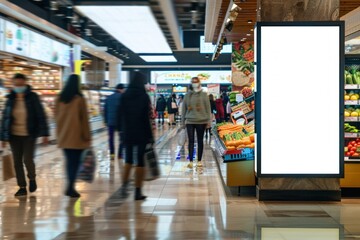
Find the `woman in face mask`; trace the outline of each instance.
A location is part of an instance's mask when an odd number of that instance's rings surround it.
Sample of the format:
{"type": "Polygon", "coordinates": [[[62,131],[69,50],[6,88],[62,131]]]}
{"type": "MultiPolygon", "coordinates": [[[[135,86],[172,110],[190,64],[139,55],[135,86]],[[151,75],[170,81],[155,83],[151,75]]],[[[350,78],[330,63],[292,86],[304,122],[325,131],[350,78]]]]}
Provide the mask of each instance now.
{"type": "Polygon", "coordinates": [[[34,157],[36,142],[36,138],[43,137],[43,143],[47,145],[49,133],[46,116],[43,107],[37,94],[32,91],[30,86],[26,84],[27,80],[25,75],[19,73],[14,75],[13,80],[14,87],[8,97],[3,114],[1,129],[1,139],[4,149],[9,141],[12,150],[17,181],[18,185],[21,188],[16,192],[15,196],[22,196],[27,195],[26,182],[24,170],[24,163],[27,170],[27,175],[29,179],[29,192],[35,192],[37,188],[35,166],[34,161],[34,157]]]}
{"type": "Polygon", "coordinates": [[[185,96],[182,107],[182,126],[187,129],[188,137],[189,157],[189,161],[188,168],[193,168],[194,143],[195,139],[195,131],[197,136],[198,150],[198,158],[197,167],[203,167],[202,161],[203,149],[203,141],[205,130],[210,124],[211,109],[210,104],[208,97],[206,93],[202,91],[201,84],[199,78],[195,77],[191,81],[191,91],[185,96]]]}

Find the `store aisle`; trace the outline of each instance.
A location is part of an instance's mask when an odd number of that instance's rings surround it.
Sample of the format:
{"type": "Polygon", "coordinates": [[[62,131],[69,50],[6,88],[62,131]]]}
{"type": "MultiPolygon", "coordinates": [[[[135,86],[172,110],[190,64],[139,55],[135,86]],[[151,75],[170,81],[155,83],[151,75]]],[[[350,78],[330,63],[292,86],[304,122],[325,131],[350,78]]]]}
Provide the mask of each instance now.
{"type": "Polygon", "coordinates": [[[120,173],[118,163],[111,163],[105,153],[106,139],[104,134],[96,135],[95,145],[99,156],[99,169],[94,184],[79,183],[79,189],[82,196],[79,200],[71,200],[62,195],[64,180],[62,166],[63,160],[60,152],[53,146],[39,150],[40,155],[37,159],[39,187],[37,192],[26,198],[14,198],[13,194],[16,188],[14,179],[1,184],[1,204],[0,233],[1,239],[99,239],[103,240],[112,239],[280,239],[354,239],[360,237],[360,201],[355,199],[346,199],[339,203],[297,203],[259,202],[253,197],[226,197],[222,185],[210,146],[206,145],[204,170],[200,171],[196,169],[190,170],[186,168],[185,152],[178,147],[176,138],[177,130],[159,131],[158,147],[162,174],[160,179],[145,184],[144,192],[149,198],[143,202],[134,202],[132,194],[128,199],[122,199],[118,193],[120,182],[120,173]],[[180,151],[181,159],[175,159],[180,151]]]}

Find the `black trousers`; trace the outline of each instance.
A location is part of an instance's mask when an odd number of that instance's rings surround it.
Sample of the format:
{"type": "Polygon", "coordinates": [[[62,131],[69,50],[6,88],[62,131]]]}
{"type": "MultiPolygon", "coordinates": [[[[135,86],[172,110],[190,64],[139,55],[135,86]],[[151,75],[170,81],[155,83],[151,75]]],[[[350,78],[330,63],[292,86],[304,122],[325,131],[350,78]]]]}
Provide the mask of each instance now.
{"type": "Polygon", "coordinates": [[[189,160],[192,161],[193,161],[194,149],[195,135],[195,131],[196,131],[198,147],[198,161],[201,161],[202,159],[204,144],[203,140],[205,131],[207,124],[188,124],[186,126],[187,128],[187,132],[189,141],[188,145],[189,151],[189,160]]]}
{"type": "Polygon", "coordinates": [[[27,171],[27,175],[30,180],[35,180],[36,176],[36,172],[35,167],[34,158],[36,143],[36,139],[32,137],[26,136],[11,136],[9,141],[13,156],[15,171],[16,173],[17,183],[19,187],[25,187],[27,186],[24,169],[24,164],[27,171]]]}
{"type": "Polygon", "coordinates": [[[78,171],[80,166],[81,160],[81,156],[84,150],[74,149],[64,149],[64,154],[66,158],[66,169],[68,181],[68,190],[72,190],[76,189],[74,187],[78,171]]]}
{"type": "Polygon", "coordinates": [[[126,152],[125,163],[133,165],[134,164],[134,160],[133,158],[135,147],[137,150],[137,167],[144,167],[144,158],[146,146],[145,144],[141,144],[137,145],[126,144],[125,146],[126,152]]]}

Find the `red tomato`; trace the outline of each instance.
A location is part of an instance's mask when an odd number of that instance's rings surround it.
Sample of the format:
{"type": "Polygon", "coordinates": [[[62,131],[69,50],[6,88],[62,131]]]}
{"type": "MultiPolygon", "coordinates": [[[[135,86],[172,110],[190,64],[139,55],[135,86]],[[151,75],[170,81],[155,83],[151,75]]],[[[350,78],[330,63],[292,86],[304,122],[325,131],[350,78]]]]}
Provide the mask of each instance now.
{"type": "Polygon", "coordinates": [[[345,156],[350,156],[350,154],[351,153],[347,152],[346,151],[345,156]]]}
{"type": "Polygon", "coordinates": [[[351,144],[354,145],[356,144],[356,141],[352,141],[351,144]]]}
{"type": "Polygon", "coordinates": [[[359,157],[360,155],[359,153],[355,153],[351,156],[355,157],[359,157]]]}
{"type": "Polygon", "coordinates": [[[355,147],[353,147],[349,150],[352,151],[356,152],[357,148],[355,147]]]}
{"type": "Polygon", "coordinates": [[[351,157],[355,152],[353,151],[349,151],[351,152],[348,152],[351,157]]]}

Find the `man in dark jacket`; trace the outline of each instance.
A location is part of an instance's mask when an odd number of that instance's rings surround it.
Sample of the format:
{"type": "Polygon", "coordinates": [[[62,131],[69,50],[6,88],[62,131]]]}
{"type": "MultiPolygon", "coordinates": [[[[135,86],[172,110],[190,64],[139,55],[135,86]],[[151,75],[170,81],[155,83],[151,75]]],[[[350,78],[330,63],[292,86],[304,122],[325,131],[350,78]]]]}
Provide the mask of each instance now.
{"type": "Polygon", "coordinates": [[[160,96],[157,101],[156,106],[156,110],[158,114],[158,121],[159,125],[161,120],[162,125],[164,125],[164,114],[166,107],[166,100],[163,95],[160,95],[160,96]]]}
{"type": "Polygon", "coordinates": [[[47,145],[48,141],[49,131],[47,123],[47,119],[41,102],[38,96],[31,88],[27,83],[27,79],[25,75],[18,73],[12,78],[14,86],[11,92],[7,97],[7,101],[5,107],[1,125],[0,138],[4,149],[9,141],[12,151],[17,182],[20,189],[16,192],[15,196],[22,196],[27,195],[26,182],[24,170],[24,163],[27,170],[27,175],[29,179],[29,192],[35,192],[37,188],[36,179],[36,173],[34,159],[36,144],[36,139],[39,137],[43,137],[43,143],[47,145]]]}
{"type": "MultiPolygon", "coordinates": [[[[114,139],[116,128],[117,123],[118,109],[120,104],[121,98],[122,93],[124,93],[124,85],[119,83],[116,87],[115,93],[109,96],[106,100],[104,110],[104,118],[108,129],[109,147],[110,152],[111,160],[115,160],[115,143],[114,145],[115,139],[114,139]]],[[[119,136],[119,141],[120,141],[118,153],[118,159],[122,159],[122,155],[123,143],[122,134],[120,131],[119,136]]]]}

